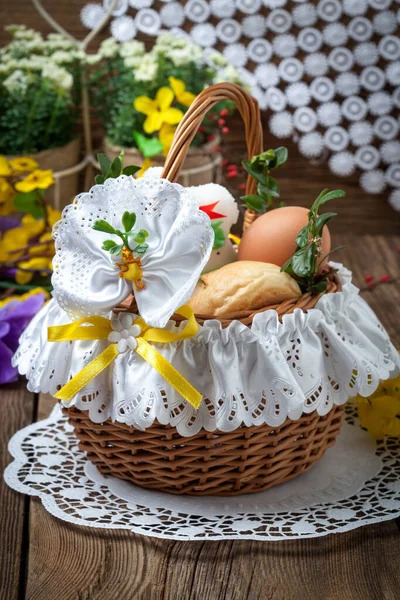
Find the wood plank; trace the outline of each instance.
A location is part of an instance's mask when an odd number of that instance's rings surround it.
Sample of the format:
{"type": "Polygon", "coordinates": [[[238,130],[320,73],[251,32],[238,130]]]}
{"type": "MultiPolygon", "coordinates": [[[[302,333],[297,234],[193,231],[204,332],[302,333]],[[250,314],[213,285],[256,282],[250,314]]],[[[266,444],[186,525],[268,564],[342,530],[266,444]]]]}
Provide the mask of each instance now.
{"type": "MultiPolygon", "coordinates": [[[[25,538],[28,534],[29,498],[15,492],[6,485],[1,475],[0,487],[0,597],[6,600],[18,599],[20,591],[24,585],[24,574],[21,570],[26,556],[25,538]]],[[[34,395],[26,390],[24,381],[0,387],[1,418],[0,423],[0,471],[2,475],[5,467],[12,461],[7,449],[9,438],[17,431],[32,422],[34,414],[34,395]]]]}

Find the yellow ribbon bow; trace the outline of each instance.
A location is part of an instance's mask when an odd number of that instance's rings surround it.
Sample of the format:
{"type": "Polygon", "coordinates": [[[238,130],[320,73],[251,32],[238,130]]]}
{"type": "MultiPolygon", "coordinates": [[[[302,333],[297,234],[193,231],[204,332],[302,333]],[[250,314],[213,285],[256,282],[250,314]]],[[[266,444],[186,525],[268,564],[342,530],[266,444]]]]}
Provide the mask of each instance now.
{"type": "MultiPolygon", "coordinates": [[[[133,324],[140,328],[140,333],[136,338],[137,346],[133,349],[145,360],[180,394],[195,408],[198,408],[202,399],[202,395],[176,370],[168,360],[153,347],[148,342],[161,343],[169,343],[174,342],[192,337],[198,331],[198,325],[193,314],[192,309],[188,306],[184,306],[175,312],[188,319],[183,330],[178,333],[148,326],[140,316],[133,324]]],[[[100,316],[94,316],[78,320],[67,325],[48,327],[48,342],[59,342],[79,340],[106,340],[113,331],[110,320],[100,316]]],[[[109,366],[120,353],[115,342],[112,342],[104,351],[78,373],[56,394],[55,398],[66,401],[70,400],[84,387],[108,366],[109,366]]]]}

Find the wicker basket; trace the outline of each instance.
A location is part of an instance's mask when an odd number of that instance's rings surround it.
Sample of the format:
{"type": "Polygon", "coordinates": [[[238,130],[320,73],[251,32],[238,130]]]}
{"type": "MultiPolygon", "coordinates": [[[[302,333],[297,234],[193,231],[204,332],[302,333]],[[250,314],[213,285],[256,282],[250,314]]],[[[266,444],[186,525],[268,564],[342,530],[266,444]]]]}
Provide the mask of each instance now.
{"type": "MultiPolygon", "coordinates": [[[[279,427],[264,426],[242,426],[232,432],[207,432],[203,430],[190,437],[182,437],[174,427],[156,422],[144,432],[122,423],[107,421],[101,424],[93,423],[85,412],[72,407],[63,409],[75,431],[80,447],[103,474],[125,479],[142,487],[177,494],[200,495],[230,495],[259,492],[286,481],[307,470],[322,457],[327,448],[333,445],[341,426],[343,407],[336,407],[323,417],[316,413],[304,414],[296,422],[288,419],[279,427]]],[[[224,83],[212,86],[200,94],[193,103],[178,127],[164,167],[163,177],[171,181],[176,181],[191,142],[205,114],[220,100],[229,99],[235,102],[245,122],[249,158],[263,151],[261,120],[257,102],[238,86],[224,83]]],[[[315,306],[321,295],[307,293],[300,297],[258,310],[226,315],[218,319],[225,328],[234,320],[238,320],[250,327],[255,313],[275,308],[279,317],[291,313],[297,308],[307,311],[315,306]]],[[[340,292],[340,284],[332,275],[326,293],[340,292]]],[[[116,310],[135,312],[136,307],[131,298],[116,310]]],[[[250,176],[247,181],[246,195],[255,193],[256,182],[250,176]]],[[[257,215],[248,210],[244,220],[247,227],[257,215]]],[[[200,324],[213,316],[195,315],[200,324]]],[[[176,323],[181,317],[174,316],[176,323]]]]}

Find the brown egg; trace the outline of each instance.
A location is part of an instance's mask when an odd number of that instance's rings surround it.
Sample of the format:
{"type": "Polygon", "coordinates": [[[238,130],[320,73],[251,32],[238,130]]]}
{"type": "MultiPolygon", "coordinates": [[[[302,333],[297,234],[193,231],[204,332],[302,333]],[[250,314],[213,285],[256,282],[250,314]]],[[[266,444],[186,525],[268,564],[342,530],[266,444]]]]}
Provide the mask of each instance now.
{"type": "MultiPolygon", "coordinates": [[[[300,231],[308,222],[308,209],[295,206],[278,208],[266,213],[255,220],[245,233],[239,246],[238,260],[249,260],[266,262],[281,266],[293,255],[297,247],[295,239],[300,231]]],[[[331,250],[331,240],[328,228],[324,226],[322,241],[322,257],[331,250]]]]}

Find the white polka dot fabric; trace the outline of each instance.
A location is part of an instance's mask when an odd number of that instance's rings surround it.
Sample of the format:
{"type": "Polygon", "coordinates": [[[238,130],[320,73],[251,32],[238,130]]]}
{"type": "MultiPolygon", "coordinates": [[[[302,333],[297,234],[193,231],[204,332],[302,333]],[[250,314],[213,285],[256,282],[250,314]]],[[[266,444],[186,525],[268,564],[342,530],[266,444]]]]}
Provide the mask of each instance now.
{"type": "MultiPolygon", "coordinates": [[[[400,104],[400,0],[321,0],[314,2],[298,0],[191,0],[180,2],[173,0],[118,0],[111,24],[111,33],[117,40],[126,41],[142,34],[153,36],[167,30],[188,36],[208,53],[214,48],[222,51],[228,62],[236,67],[263,109],[267,109],[271,114],[269,122],[271,133],[280,138],[291,137],[298,140],[299,151],[312,160],[327,152],[330,169],[339,177],[349,176],[357,170],[360,174],[360,186],[370,193],[388,192],[390,205],[400,211],[400,144],[399,140],[400,104]]],[[[103,18],[111,0],[101,3],[89,3],[82,9],[81,20],[88,29],[93,28],[103,18]]]]}

